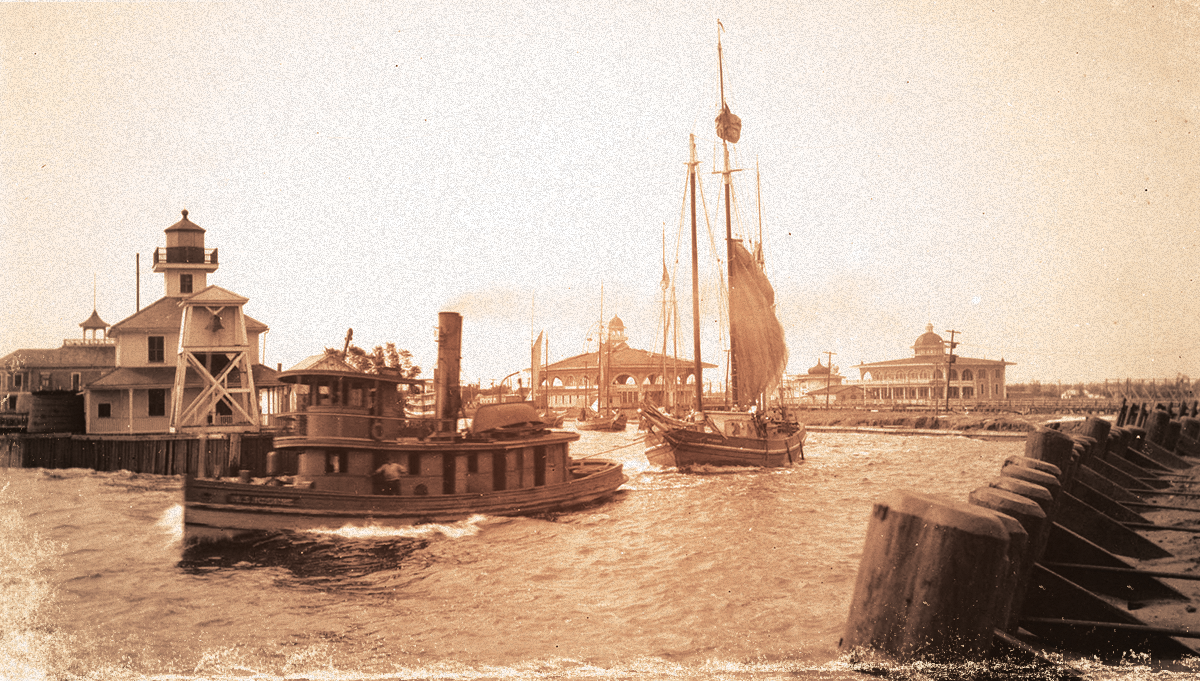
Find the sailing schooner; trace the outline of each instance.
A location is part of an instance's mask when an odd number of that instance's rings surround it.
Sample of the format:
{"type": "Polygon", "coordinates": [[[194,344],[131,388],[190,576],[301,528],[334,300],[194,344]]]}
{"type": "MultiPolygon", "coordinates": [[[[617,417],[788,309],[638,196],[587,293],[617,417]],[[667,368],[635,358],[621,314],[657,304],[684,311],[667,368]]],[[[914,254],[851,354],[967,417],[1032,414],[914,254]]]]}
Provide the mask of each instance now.
{"type": "Polygon", "coordinates": [[[728,146],[740,140],[741,122],[730,110],[724,98],[722,48],[718,32],[718,56],[721,79],[721,108],[716,120],[717,135],[722,141],[724,160],[723,174],[728,272],[728,294],[730,346],[729,382],[732,411],[709,411],[704,409],[699,324],[698,264],[696,237],[696,158],[694,134],[690,138],[690,159],[688,164],[691,210],[693,325],[696,397],[696,410],[689,419],[677,419],[649,404],[644,404],[640,413],[658,444],[646,451],[651,462],[686,467],[694,465],[790,466],[803,459],[804,427],[785,418],[782,411],[770,415],[767,398],[779,383],[788,360],[783,331],[774,311],[774,291],[758,260],[732,233],[732,172],[728,146]]]}

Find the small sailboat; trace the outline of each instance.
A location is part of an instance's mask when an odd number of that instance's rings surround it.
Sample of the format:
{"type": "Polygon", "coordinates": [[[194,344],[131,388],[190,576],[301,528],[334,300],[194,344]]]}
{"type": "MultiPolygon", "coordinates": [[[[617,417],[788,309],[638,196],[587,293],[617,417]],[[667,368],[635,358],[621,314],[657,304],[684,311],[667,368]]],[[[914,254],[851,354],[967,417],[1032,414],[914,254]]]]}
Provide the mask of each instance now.
{"type": "MultiPolygon", "coordinates": [[[[597,399],[592,405],[582,407],[576,420],[576,429],[584,431],[624,432],[627,426],[627,415],[619,410],[611,407],[608,387],[611,380],[609,369],[610,353],[603,323],[601,322],[598,339],[597,358],[598,366],[597,399]]],[[[601,320],[603,320],[603,287],[601,293],[601,320]]]]}
{"type": "Polygon", "coordinates": [[[730,410],[716,411],[704,409],[699,322],[698,265],[696,230],[696,155],[694,134],[690,138],[689,184],[691,196],[692,278],[696,410],[689,418],[679,419],[647,403],[639,410],[653,437],[647,455],[651,463],[684,467],[699,465],[776,467],[789,466],[803,460],[803,445],[806,435],[802,424],[786,419],[782,410],[768,410],[768,398],[780,381],[788,360],[783,331],[774,311],[774,291],[761,266],[761,260],[750,252],[740,240],[733,237],[731,220],[732,180],[729,145],[740,140],[741,122],[725,103],[720,39],[718,33],[718,54],[721,71],[721,108],[715,122],[724,152],[723,174],[728,274],[730,369],[729,378],[731,406],[730,410]]]}

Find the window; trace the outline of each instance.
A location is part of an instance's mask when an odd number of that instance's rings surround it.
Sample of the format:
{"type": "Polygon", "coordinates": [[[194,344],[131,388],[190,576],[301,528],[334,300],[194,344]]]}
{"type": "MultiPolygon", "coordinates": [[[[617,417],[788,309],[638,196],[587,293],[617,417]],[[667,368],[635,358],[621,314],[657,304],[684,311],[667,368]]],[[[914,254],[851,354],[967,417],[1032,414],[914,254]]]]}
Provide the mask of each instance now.
{"type": "Polygon", "coordinates": [[[71,372],[71,386],[73,391],[79,391],[81,388],[81,374],[78,372],[71,372]]]}
{"type": "Polygon", "coordinates": [[[23,387],[24,379],[24,373],[13,373],[13,381],[12,385],[15,390],[19,390],[23,387]]]}
{"type": "Polygon", "coordinates": [[[98,403],[98,409],[97,414],[98,418],[111,418],[111,403],[98,403]]]}
{"type": "Polygon", "coordinates": [[[155,417],[165,416],[166,389],[148,389],[148,416],[155,417]]]}
{"type": "Polygon", "coordinates": [[[163,363],[165,360],[165,337],[161,336],[148,336],[148,362],[153,363],[163,363]]]}
{"type": "Polygon", "coordinates": [[[179,285],[180,293],[193,293],[193,274],[181,274],[180,276],[179,285]]]}

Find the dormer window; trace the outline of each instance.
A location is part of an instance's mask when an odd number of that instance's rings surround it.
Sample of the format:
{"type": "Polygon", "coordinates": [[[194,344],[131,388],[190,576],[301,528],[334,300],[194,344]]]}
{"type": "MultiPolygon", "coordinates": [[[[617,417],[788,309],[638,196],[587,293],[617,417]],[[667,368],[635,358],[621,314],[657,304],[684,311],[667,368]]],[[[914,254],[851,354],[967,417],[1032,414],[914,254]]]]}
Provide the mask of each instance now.
{"type": "Polygon", "coordinates": [[[180,293],[185,293],[189,294],[193,292],[193,274],[180,274],[179,287],[180,293]]]}

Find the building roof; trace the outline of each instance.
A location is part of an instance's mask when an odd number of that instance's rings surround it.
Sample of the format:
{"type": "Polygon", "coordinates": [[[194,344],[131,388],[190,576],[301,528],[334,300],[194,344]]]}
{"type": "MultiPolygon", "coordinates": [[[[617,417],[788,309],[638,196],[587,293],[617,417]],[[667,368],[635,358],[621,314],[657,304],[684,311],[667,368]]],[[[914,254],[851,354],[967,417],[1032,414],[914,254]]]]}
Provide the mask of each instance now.
{"type": "MultiPolygon", "coordinates": [[[[124,332],[175,331],[179,329],[183,311],[182,303],[188,301],[191,297],[182,299],[169,297],[164,297],[110,327],[108,332],[108,336],[117,336],[124,332]]],[[[261,333],[267,331],[269,327],[245,314],[246,331],[261,333]]],[[[215,289],[236,297],[243,301],[247,300],[218,287],[210,286],[198,293],[203,293],[215,289]]],[[[211,304],[220,304],[213,301],[211,304]]]]}
{"type": "Polygon", "coordinates": [[[926,328],[926,332],[919,336],[912,347],[915,350],[924,347],[935,347],[940,350],[944,349],[945,345],[944,339],[938,334],[934,332],[932,323],[928,323],[926,328]]]}
{"type": "Polygon", "coordinates": [[[44,349],[22,349],[16,350],[0,358],[0,367],[5,367],[10,370],[50,368],[106,368],[115,366],[115,345],[66,345],[60,348],[44,349]]]}
{"type": "MultiPolygon", "coordinates": [[[[912,366],[929,366],[938,367],[946,365],[946,355],[934,356],[926,355],[894,360],[889,360],[871,363],[862,363],[853,367],[863,369],[912,366]]],[[[992,367],[1013,365],[1015,363],[1002,360],[993,360],[972,358],[955,355],[955,365],[984,366],[992,367]]]]}
{"type": "MultiPolygon", "coordinates": [[[[666,367],[678,370],[692,370],[695,364],[689,359],[677,359],[660,354],[633,348],[621,343],[612,349],[609,359],[609,366],[614,371],[641,369],[662,369],[665,360],[666,367]]],[[[547,365],[546,371],[594,370],[598,365],[597,353],[584,353],[547,365]]],[[[702,368],[716,368],[716,365],[702,362],[702,368]]]]}
{"type": "Polygon", "coordinates": [[[178,222],[164,230],[168,232],[175,231],[194,231],[203,233],[205,230],[188,220],[188,211],[185,209],[181,211],[182,215],[182,219],[178,222]]]}
{"type": "MultiPolygon", "coordinates": [[[[103,389],[113,389],[162,387],[174,385],[176,371],[174,367],[128,367],[116,369],[86,386],[86,390],[103,389]]],[[[255,388],[269,387],[282,385],[278,378],[279,372],[264,365],[251,365],[255,388]]],[[[186,384],[190,386],[199,386],[204,384],[194,371],[189,371],[186,384]]]]}
{"type": "Polygon", "coordinates": [[[218,305],[228,306],[239,305],[244,305],[249,299],[239,295],[221,287],[214,285],[210,285],[205,288],[180,301],[189,304],[218,305]]]}
{"type": "Polygon", "coordinates": [[[357,370],[337,356],[329,353],[322,353],[307,357],[288,369],[289,372],[298,371],[325,371],[354,372],[357,370]]]}
{"type": "Polygon", "coordinates": [[[807,397],[822,396],[828,394],[832,396],[839,396],[849,394],[855,394],[865,392],[861,385],[850,384],[837,385],[825,386],[812,390],[807,393],[807,397]]]}
{"type": "Polygon", "coordinates": [[[819,361],[817,365],[809,369],[807,373],[810,375],[826,375],[830,373],[830,369],[819,361]]]}

